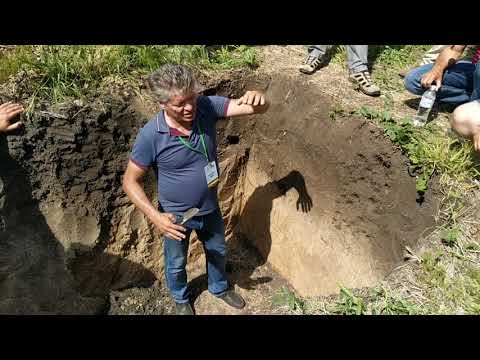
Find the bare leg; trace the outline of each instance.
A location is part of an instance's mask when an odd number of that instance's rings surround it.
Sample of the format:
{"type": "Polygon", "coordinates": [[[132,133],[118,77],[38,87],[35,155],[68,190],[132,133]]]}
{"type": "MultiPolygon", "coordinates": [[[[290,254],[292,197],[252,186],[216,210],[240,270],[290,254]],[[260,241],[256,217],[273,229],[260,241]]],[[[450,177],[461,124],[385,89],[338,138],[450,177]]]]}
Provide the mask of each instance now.
{"type": "Polygon", "coordinates": [[[480,100],[476,100],[464,104],[456,108],[453,114],[452,127],[459,135],[472,139],[476,151],[480,151],[480,100]]]}

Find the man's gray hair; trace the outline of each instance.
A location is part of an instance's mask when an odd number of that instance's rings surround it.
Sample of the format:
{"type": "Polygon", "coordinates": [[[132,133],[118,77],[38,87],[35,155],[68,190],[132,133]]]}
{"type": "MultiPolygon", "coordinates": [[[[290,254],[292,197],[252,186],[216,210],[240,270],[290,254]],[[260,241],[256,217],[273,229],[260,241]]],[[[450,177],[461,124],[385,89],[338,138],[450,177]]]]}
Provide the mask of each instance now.
{"type": "Polygon", "coordinates": [[[166,102],[171,98],[172,94],[176,92],[181,94],[197,90],[197,84],[191,69],[185,66],[178,64],[164,64],[156,71],[149,76],[147,80],[150,89],[160,102],[166,102]]]}

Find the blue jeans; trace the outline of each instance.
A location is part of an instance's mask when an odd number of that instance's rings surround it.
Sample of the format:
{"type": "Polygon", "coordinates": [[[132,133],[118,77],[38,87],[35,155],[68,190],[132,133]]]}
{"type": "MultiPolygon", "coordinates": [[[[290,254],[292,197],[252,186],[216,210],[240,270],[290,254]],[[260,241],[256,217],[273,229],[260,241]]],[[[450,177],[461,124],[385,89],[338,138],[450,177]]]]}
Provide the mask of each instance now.
{"type": "Polygon", "coordinates": [[[186,270],[187,256],[191,231],[195,229],[199,239],[202,243],[206,256],[207,264],[208,286],[209,292],[216,296],[221,296],[228,290],[228,282],[225,268],[227,251],[226,247],[224,229],[224,224],[219,208],[212,213],[194,218],[185,224],[187,230],[185,239],[181,241],[175,240],[164,236],[164,244],[165,272],[167,285],[175,302],[180,303],[185,303],[189,302],[189,297],[187,285],[187,275],[186,270]]]}
{"type": "MultiPolygon", "coordinates": [[[[467,62],[459,62],[446,70],[443,76],[442,85],[437,94],[437,99],[441,102],[459,105],[471,101],[479,99],[480,93],[480,66],[467,62]]],[[[427,64],[414,69],[407,74],[404,81],[406,89],[412,93],[421,96],[426,89],[421,86],[421,77],[433,68],[433,64],[427,64]]]]}

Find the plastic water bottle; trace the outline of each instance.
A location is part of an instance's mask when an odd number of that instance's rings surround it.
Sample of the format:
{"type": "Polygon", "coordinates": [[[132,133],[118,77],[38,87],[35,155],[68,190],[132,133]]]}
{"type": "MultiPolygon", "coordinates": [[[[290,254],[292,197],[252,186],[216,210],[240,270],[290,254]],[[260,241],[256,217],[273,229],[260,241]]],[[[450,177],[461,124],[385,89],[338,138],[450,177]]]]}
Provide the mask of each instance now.
{"type": "Polygon", "coordinates": [[[418,110],[416,115],[412,119],[413,125],[418,127],[423,126],[427,123],[428,119],[430,113],[436,98],[437,90],[437,86],[433,85],[426,91],[425,91],[420,102],[418,110]]]}

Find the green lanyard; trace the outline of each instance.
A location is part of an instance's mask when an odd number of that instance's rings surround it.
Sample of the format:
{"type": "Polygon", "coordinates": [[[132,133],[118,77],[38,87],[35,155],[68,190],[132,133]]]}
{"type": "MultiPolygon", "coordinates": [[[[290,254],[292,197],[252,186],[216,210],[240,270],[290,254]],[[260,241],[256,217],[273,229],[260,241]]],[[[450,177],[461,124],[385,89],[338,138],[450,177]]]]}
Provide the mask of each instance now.
{"type": "Polygon", "coordinates": [[[199,121],[198,126],[198,127],[200,131],[200,138],[203,146],[204,152],[198,150],[192,147],[191,144],[186,141],[181,137],[179,136],[177,137],[182,144],[189,149],[195,152],[202,154],[206,157],[207,161],[210,162],[209,159],[208,152],[205,143],[204,138],[204,134],[199,121]]]}

